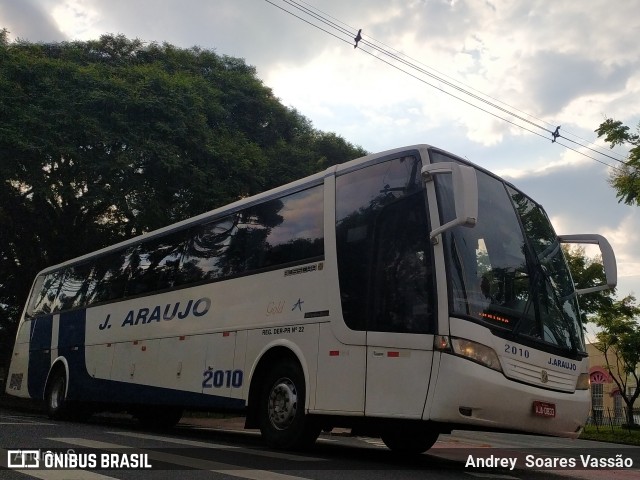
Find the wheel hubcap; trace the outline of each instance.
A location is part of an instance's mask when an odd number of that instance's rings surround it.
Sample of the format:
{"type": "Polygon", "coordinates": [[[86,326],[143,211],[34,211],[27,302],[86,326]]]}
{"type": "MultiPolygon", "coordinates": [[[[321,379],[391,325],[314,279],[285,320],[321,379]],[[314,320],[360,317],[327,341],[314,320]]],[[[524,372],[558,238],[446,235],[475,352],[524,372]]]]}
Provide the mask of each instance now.
{"type": "Polygon", "coordinates": [[[270,392],[268,406],[268,413],[271,424],[278,430],[283,430],[289,427],[294,420],[297,410],[297,391],[294,383],[286,377],[277,381],[272,388],[270,392]]]}

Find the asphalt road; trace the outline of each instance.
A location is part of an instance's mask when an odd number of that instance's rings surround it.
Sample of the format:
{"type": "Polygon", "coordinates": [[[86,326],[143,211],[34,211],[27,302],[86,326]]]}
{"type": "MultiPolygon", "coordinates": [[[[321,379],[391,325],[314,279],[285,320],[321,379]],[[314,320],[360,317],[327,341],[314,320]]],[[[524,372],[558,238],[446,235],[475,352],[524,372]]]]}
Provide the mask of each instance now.
{"type": "Polygon", "coordinates": [[[618,445],[532,436],[461,432],[443,436],[428,453],[408,458],[395,456],[377,439],[351,436],[345,431],[323,434],[313,449],[303,453],[273,451],[264,447],[257,431],[243,431],[241,419],[184,418],[177,428],[164,432],[143,431],[132,419],[122,415],[96,416],[86,423],[53,422],[37,411],[27,411],[4,407],[0,409],[0,479],[91,480],[128,479],[263,479],[267,480],[334,479],[378,480],[387,479],[545,479],[549,478],[618,479],[640,479],[640,449],[622,447],[618,445]],[[575,469],[565,465],[574,462],[579,466],[583,458],[617,458],[635,462],[632,468],[617,469],[575,469]],[[31,468],[34,461],[26,450],[40,450],[39,469],[31,468]],[[546,469],[544,463],[555,457],[558,469],[546,469]],[[498,464],[489,468],[478,468],[480,462],[498,464]],[[47,468],[59,461],[57,469],[47,468]],[[53,452],[47,457],[43,456],[46,451],[53,452]]]}

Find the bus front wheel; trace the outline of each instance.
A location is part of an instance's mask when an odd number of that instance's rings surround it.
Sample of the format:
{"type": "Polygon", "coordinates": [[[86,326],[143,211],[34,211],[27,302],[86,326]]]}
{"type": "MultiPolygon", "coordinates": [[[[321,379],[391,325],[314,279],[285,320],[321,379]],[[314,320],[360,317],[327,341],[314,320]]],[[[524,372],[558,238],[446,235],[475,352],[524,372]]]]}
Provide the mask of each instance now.
{"type": "Polygon", "coordinates": [[[272,448],[285,449],[300,449],[308,447],[314,443],[320,432],[320,426],[305,413],[305,388],[304,375],[301,368],[296,362],[289,360],[282,360],[270,369],[264,380],[259,400],[259,424],[262,435],[266,443],[272,448]]]}

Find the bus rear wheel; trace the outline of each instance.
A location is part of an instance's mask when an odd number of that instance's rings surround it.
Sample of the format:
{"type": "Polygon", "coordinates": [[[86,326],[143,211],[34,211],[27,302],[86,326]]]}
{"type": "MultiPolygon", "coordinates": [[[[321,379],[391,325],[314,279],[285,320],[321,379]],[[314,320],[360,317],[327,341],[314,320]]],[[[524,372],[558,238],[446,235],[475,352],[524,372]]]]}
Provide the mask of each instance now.
{"type": "Polygon", "coordinates": [[[303,373],[301,368],[296,362],[289,360],[282,360],[270,369],[263,384],[259,399],[259,410],[258,414],[260,429],[265,442],[272,448],[283,449],[305,449],[314,443],[320,432],[320,426],[305,413],[305,404],[306,392],[303,373]]]}
{"type": "Polygon", "coordinates": [[[48,415],[51,419],[58,420],[63,420],[68,418],[69,412],[69,403],[67,399],[67,381],[65,373],[62,369],[58,369],[53,372],[45,393],[45,399],[48,415]]]}
{"type": "Polygon", "coordinates": [[[381,438],[388,448],[395,453],[411,455],[424,453],[434,445],[438,438],[438,433],[423,431],[414,431],[410,429],[405,431],[401,430],[386,432],[381,435],[381,438]]]}
{"type": "Polygon", "coordinates": [[[84,403],[68,401],[67,392],[67,379],[64,368],[56,368],[52,372],[45,391],[45,397],[46,407],[49,418],[56,420],[78,421],[82,422],[88,420],[93,413],[91,405],[84,403]]]}

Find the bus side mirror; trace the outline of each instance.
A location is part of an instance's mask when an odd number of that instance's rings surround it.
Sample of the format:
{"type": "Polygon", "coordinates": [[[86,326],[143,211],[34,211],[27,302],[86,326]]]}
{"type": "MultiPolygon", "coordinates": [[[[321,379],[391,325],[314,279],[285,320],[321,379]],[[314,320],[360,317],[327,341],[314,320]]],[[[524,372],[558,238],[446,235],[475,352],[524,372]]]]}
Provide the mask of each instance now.
{"type": "Polygon", "coordinates": [[[478,210],[478,192],[476,172],[474,168],[462,165],[452,162],[446,162],[426,165],[422,168],[421,174],[424,182],[432,182],[434,176],[440,174],[452,174],[453,193],[456,218],[432,230],[430,234],[431,239],[444,232],[456,226],[461,225],[469,227],[473,227],[477,224],[478,210]]]}
{"type": "Polygon", "coordinates": [[[585,294],[615,288],[617,284],[617,266],[614,252],[610,244],[605,237],[597,234],[577,234],[575,235],[561,235],[557,237],[561,243],[584,244],[594,244],[599,246],[601,253],[606,279],[606,284],[594,287],[576,290],[576,294],[585,294]]]}

